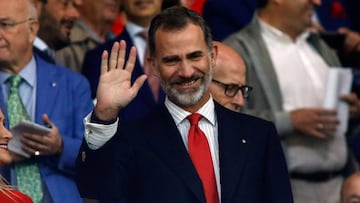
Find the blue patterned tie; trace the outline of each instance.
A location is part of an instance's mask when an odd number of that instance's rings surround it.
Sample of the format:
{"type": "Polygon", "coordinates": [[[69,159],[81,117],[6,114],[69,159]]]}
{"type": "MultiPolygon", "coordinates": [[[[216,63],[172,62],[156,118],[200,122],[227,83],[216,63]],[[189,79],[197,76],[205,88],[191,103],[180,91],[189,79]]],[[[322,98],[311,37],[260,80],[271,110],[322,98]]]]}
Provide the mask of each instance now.
{"type": "MultiPolygon", "coordinates": [[[[39,169],[37,165],[34,161],[23,161],[15,164],[15,168],[17,176],[17,181],[18,189],[22,192],[28,195],[33,199],[34,203],[39,203],[41,200],[43,195],[42,192],[41,179],[39,169]]],[[[26,110],[22,102],[19,92],[19,87],[23,79],[17,75],[13,75],[8,79],[11,86],[7,103],[7,108],[9,120],[9,124],[10,128],[14,127],[16,124],[22,120],[30,120],[26,110]]]]}

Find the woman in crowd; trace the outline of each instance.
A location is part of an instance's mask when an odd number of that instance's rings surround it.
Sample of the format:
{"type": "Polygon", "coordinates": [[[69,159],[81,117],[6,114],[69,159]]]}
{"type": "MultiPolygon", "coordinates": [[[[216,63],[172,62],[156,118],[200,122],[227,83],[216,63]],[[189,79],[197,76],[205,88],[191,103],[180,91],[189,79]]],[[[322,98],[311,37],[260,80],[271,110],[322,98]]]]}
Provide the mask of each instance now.
{"type": "MultiPolygon", "coordinates": [[[[7,184],[6,180],[0,175],[0,202],[3,203],[33,203],[33,202],[30,197],[24,194],[19,191],[14,187],[7,184]]],[[[13,161],[12,160],[9,150],[8,152],[8,144],[11,138],[12,138],[12,134],[9,132],[5,126],[5,118],[0,108],[0,167],[4,165],[9,164],[13,161]]]]}

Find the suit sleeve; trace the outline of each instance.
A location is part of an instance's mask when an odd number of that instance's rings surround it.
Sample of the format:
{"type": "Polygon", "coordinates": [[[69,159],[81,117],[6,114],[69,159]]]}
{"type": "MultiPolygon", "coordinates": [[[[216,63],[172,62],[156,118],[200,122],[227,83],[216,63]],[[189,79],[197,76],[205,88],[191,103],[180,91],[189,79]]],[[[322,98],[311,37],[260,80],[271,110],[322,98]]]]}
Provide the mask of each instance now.
{"type": "Polygon", "coordinates": [[[278,136],[275,128],[271,123],[271,127],[268,133],[267,140],[268,138],[266,153],[267,155],[265,171],[265,180],[266,184],[265,195],[266,197],[264,202],[279,203],[289,203],[293,202],[293,200],[290,182],[287,166],[282,147],[278,136]]]}
{"type": "Polygon", "coordinates": [[[61,134],[63,143],[63,148],[62,153],[59,158],[57,162],[57,169],[65,173],[72,174],[72,176],[75,172],[75,162],[82,140],[84,136],[84,129],[83,118],[92,110],[93,106],[92,101],[90,97],[90,92],[88,83],[85,78],[81,76],[82,77],[70,77],[68,83],[72,85],[68,85],[68,94],[70,94],[67,103],[68,105],[62,111],[70,113],[63,122],[59,122],[57,125],[61,134]]]}

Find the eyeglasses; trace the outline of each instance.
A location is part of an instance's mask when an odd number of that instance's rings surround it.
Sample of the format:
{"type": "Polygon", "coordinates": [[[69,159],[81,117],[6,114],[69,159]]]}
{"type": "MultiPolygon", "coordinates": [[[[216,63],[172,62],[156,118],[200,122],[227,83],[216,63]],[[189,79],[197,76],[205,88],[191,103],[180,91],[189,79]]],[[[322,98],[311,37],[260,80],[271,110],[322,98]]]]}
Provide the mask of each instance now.
{"type": "Polygon", "coordinates": [[[0,21],[0,30],[7,32],[11,31],[12,29],[18,25],[25,23],[29,21],[34,21],[34,19],[32,18],[28,18],[28,19],[21,21],[16,22],[12,22],[8,20],[0,21]]]}
{"type": "Polygon", "coordinates": [[[245,85],[240,86],[235,84],[226,84],[214,79],[211,81],[214,82],[224,87],[225,91],[225,95],[229,97],[234,97],[238,92],[240,90],[242,94],[243,98],[247,98],[249,97],[251,92],[253,88],[251,86],[245,85]]]}

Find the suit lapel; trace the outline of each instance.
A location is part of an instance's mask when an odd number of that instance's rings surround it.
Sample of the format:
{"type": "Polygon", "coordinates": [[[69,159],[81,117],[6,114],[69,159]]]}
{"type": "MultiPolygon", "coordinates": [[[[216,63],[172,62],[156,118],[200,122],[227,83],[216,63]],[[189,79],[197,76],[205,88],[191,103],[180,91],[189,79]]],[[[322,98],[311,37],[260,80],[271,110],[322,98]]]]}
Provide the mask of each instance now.
{"type": "Polygon", "coordinates": [[[217,104],[216,107],[216,112],[218,124],[219,155],[220,165],[221,193],[222,203],[227,203],[232,202],[232,197],[241,179],[245,165],[249,156],[248,151],[250,145],[246,143],[249,141],[249,134],[243,125],[234,124],[234,120],[239,120],[238,116],[237,118],[233,117],[234,114],[229,114],[228,110],[224,108],[217,104]]]}
{"type": "Polygon", "coordinates": [[[182,140],[181,136],[173,119],[167,110],[163,104],[160,111],[156,116],[156,118],[152,117],[152,121],[146,129],[153,129],[150,131],[155,133],[151,138],[147,140],[150,144],[152,149],[163,162],[175,173],[181,178],[183,182],[193,193],[201,202],[205,202],[205,199],[201,181],[193,165],[189,155],[182,140]],[[167,126],[165,128],[162,126],[167,126]]]}
{"type": "Polygon", "coordinates": [[[276,110],[277,109],[282,109],[282,95],[280,91],[280,85],[279,87],[277,76],[268,52],[265,43],[262,38],[258,31],[260,28],[259,22],[257,18],[254,18],[249,27],[247,28],[246,45],[248,47],[249,55],[252,59],[253,65],[254,70],[259,78],[259,82],[265,94],[272,109],[276,110]]]}
{"type": "Polygon", "coordinates": [[[36,82],[37,87],[36,98],[35,121],[42,124],[42,118],[41,118],[44,113],[48,114],[50,118],[54,108],[55,103],[58,98],[57,97],[58,91],[61,85],[60,81],[58,77],[56,77],[56,69],[53,67],[48,68],[49,64],[44,61],[39,57],[36,57],[37,69],[37,84],[36,82]]]}

